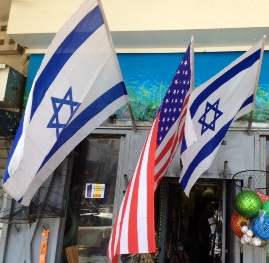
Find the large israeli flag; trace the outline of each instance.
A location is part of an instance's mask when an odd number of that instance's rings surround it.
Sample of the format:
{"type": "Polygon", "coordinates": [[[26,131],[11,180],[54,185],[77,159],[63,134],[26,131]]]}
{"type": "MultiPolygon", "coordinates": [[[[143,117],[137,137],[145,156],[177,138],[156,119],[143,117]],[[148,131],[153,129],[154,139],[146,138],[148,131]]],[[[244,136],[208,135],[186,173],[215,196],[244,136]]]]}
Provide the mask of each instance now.
{"type": "Polygon", "coordinates": [[[108,28],[105,21],[102,9],[96,0],[88,0],[82,4],[78,10],[67,22],[56,35],[45,55],[32,87],[24,115],[18,131],[4,172],[3,183],[3,189],[15,199],[27,206],[35,193],[47,178],[82,139],[108,118],[115,111],[128,102],[128,98],[108,28]]]}
{"type": "Polygon", "coordinates": [[[254,100],[259,74],[263,52],[264,38],[255,45],[255,46],[245,53],[231,64],[205,83],[193,91],[190,97],[186,119],[183,144],[182,143],[181,157],[183,168],[180,177],[180,184],[188,196],[192,187],[197,180],[211,165],[216,155],[220,145],[226,134],[231,123],[236,119],[251,111],[254,100]]]}

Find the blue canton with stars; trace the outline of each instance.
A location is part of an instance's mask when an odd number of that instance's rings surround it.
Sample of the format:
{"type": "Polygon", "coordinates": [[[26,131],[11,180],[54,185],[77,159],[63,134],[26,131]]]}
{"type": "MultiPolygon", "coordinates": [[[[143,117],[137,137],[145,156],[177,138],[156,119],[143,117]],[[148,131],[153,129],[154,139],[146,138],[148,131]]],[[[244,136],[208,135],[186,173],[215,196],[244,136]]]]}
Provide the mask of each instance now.
{"type": "Polygon", "coordinates": [[[189,46],[174,77],[163,100],[163,102],[159,110],[160,117],[159,119],[157,139],[157,144],[159,145],[168,133],[170,129],[180,116],[185,99],[186,96],[189,91],[191,83],[190,52],[190,46],[189,46]]]}
{"type": "Polygon", "coordinates": [[[218,99],[214,104],[209,104],[211,103],[207,102],[206,105],[205,111],[201,117],[198,121],[202,126],[201,131],[201,135],[209,129],[213,131],[215,131],[215,127],[217,119],[223,114],[218,108],[220,99],[218,99]],[[208,123],[206,122],[207,120],[207,114],[211,112],[212,110],[214,115],[214,116],[212,121],[208,123]]]}
{"type": "Polygon", "coordinates": [[[55,98],[56,97],[51,97],[53,109],[54,109],[54,113],[52,117],[49,122],[48,126],[46,127],[50,128],[54,128],[56,129],[56,133],[57,139],[58,139],[61,132],[68,124],[70,120],[74,115],[77,110],[81,104],[81,103],[73,101],[72,92],[72,88],[70,87],[63,99],[55,98]],[[63,123],[60,122],[59,118],[59,114],[61,110],[64,105],[66,105],[70,107],[70,115],[68,119],[63,123]]]}

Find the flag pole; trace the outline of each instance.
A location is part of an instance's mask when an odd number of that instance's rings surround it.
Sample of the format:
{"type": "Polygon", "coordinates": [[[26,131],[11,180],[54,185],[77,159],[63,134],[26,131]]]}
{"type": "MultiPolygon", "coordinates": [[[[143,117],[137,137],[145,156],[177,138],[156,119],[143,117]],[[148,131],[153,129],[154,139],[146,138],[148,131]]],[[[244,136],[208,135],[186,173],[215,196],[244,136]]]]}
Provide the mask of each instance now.
{"type": "Polygon", "coordinates": [[[130,104],[131,103],[128,103],[128,107],[130,112],[132,124],[133,125],[134,133],[137,133],[137,129],[135,121],[132,110],[130,104]]]}
{"type": "MultiPolygon", "coordinates": [[[[111,47],[112,47],[114,51],[115,49],[112,38],[108,25],[104,11],[101,1],[102,0],[97,0],[98,4],[103,15],[104,23],[107,30],[108,35],[110,42],[111,47]]],[[[133,127],[135,133],[137,133],[137,129],[135,121],[132,110],[129,102],[128,104],[128,108],[130,112],[131,119],[133,127]]],[[[117,56],[116,57],[116,52],[114,52],[114,59],[117,65],[118,71],[123,81],[122,71],[121,73],[120,67],[117,56]]]]}
{"type": "Polygon", "coordinates": [[[191,65],[192,72],[190,73],[192,74],[191,79],[192,84],[191,82],[192,91],[191,89],[190,93],[193,91],[194,87],[194,36],[192,36],[191,39],[191,45],[192,43],[191,49],[192,47],[191,54],[192,54],[191,65]]]}
{"type": "Polygon", "coordinates": [[[254,91],[252,107],[250,114],[250,116],[248,124],[248,135],[250,135],[252,127],[253,119],[254,109],[255,107],[256,95],[258,87],[258,82],[260,74],[261,67],[263,56],[265,43],[266,35],[264,35],[262,41],[261,54],[259,64],[258,72],[256,78],[254,89],[254,91]]]}

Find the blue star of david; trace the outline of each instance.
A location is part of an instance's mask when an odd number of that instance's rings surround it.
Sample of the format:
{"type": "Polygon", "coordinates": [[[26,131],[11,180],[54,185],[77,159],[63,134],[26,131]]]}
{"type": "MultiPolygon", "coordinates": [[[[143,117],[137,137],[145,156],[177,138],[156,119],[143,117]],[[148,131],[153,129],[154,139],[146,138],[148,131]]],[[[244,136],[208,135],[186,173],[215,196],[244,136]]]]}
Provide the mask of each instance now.
{"type": "Polygon", "coordinates": [[[68,124],[70,120],[73,116],[79,107],[81,103],[73,101],[72,92],[72,88],[70,87],[63,99],[52,97],[51,97],[53,109],[54,109],[54,113],[48,124],[47,128],[54,128],[56,129],[56,133],[57,139],[58,139],[61,132],[68,124]],[[70,108],[70,115],[68,119],[65,123],[60,123],[59,116],[59,114],[61,110],[64,105],[68,105],[70,108]]]}
{"type": "Polygon", "coordinates": [[[201,135],[206,131],[209,129],[213,131],[215,131],[215,125],[217,120],[223,113],[218,108],[220,99],[219,99],[213,104],[209,104],[211,103],[207,102],[204,114],[201,117],[198,121],[201,125],[202,123],[201,135]],[[214,116],[213,120],[209,123],[206,122],[207,115],[210,111],[214,111],[214,116]]]}

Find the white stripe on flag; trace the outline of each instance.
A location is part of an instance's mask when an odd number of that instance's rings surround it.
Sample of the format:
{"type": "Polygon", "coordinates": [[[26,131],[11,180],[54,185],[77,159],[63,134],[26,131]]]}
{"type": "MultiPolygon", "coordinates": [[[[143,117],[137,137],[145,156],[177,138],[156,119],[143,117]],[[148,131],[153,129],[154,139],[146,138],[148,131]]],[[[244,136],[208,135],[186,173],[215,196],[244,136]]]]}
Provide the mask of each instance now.
{"type": "Polygon", "coordinates": [[[141,170],[139,176],[138,198],[137,216],[138,220],[138,224],[137,228],[138,232],[138,243],[139,251],[147,252],[148,250],[148,239],[144,237],[146,236],[148,232],[147,227],[148,226],[147,219],[146,215],[148,214],[147,210],[148,200],[147,201],[148,195],[148,191],[147,187],[148,183],[148,177],[146,176],[142,176],[140,175],[148,174],[148,157],[150,154],[149,150],[150,148],[153,130],[149,133],[147,142],[145,148],[144,154],[141,165],[141,170]]]}
{"type": "Polygon", "coordinates": [[[180,182],[187,195],[199,176],[209,168],[213,161],[220,145],[226,134],[230,125],[235,118],[240,116],[252,107],[256,82],[259,71],[263,49],[263,39],[252,48],[223,70],[200,87],[194,90],[190,96],[185,128],[185,134],[187,149],[182,153],[181,158],[183,166],[180,178],[180,182]]]}

